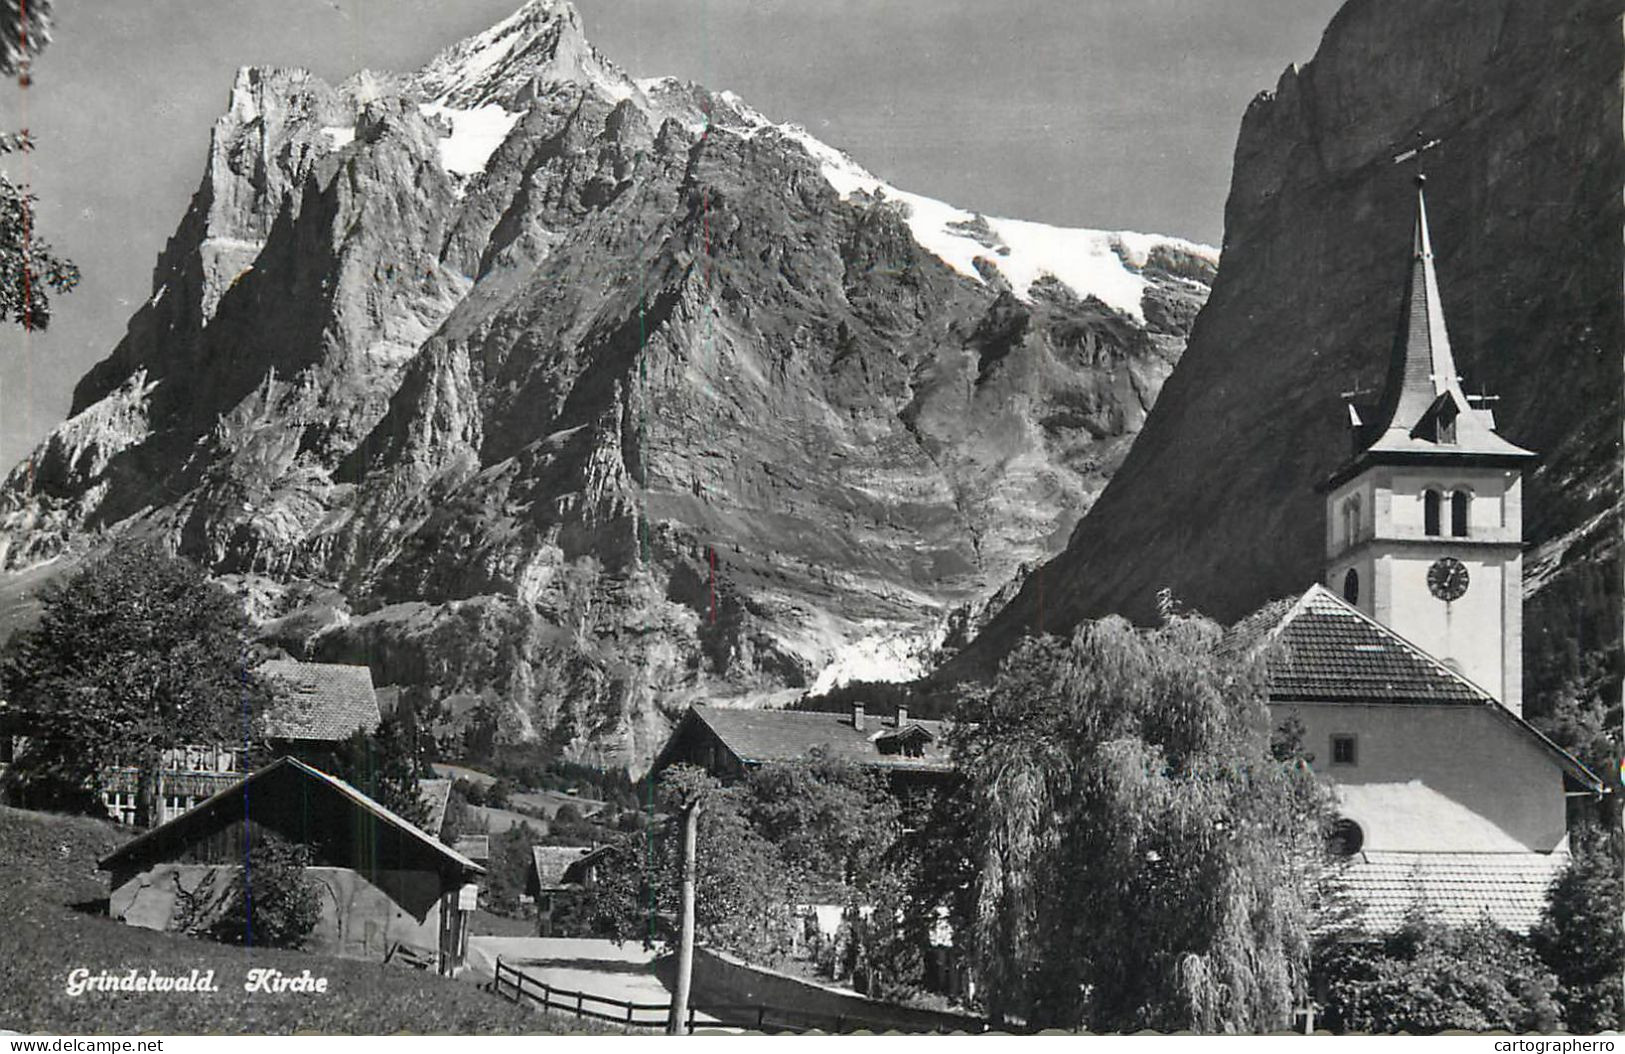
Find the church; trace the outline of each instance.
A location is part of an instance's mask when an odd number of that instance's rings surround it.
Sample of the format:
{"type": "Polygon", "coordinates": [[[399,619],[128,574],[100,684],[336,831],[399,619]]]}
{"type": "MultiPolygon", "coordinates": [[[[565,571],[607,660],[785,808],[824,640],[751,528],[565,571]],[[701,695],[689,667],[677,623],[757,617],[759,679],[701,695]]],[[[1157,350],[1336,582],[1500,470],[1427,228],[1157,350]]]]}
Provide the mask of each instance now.
{"type": "Polygon", "coordinates": [[[1473,922],[1485,914],[1509,929],[1524,933],[1538,920],[1550,883],[1568,862],[1567,801],[1606,792],[1601,780],[1522,718],[1522,579],[1521,474],[1536,456],[1497,435],[1493,413],[1464,393],[1451,351],[1428,229],[1423,177],[1417,176],[1417,210],[1407,283],[1381,402],[1368,411],[1349,405],[1353,455],[1318,487],[1326,501],[1326,559],[1323,583],[1265,608],[1231,630],[1238,647],[1268,651],[1272,720],[1297,722],[1315,771],[1332,786],[1340,815],[1333,844],[1346,859],[1342,872],[1359,927],[1373,933],[1392,931],[1414,909],[1451,924],[1473,922]]]}

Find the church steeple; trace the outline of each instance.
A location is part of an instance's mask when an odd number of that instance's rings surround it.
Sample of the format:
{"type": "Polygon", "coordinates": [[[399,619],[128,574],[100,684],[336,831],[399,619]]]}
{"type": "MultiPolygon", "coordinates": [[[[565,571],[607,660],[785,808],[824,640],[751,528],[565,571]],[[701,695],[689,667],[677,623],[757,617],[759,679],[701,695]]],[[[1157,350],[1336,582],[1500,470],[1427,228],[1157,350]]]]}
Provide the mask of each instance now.
{"type": "Polygon", "coordinates": [[[1326,586],[1340,592],[1348,602],[1440,660],[1518,713],[1521,705],[1521,470],[1534,455],[1497,435],[1492,412],[1472,406],[1457,373],[1437,275],[1422,179],[1418,177],[1410,258],[1382,396],[1368,423],[1351,407],[1356,439],[1353,457],[1318,488],[1326,495],[1326,586]]]}
{"type": "Polygon", "coordinates": [[[1468,455],[1477,461],[1520,462],[1534,455],[1498,436],[1492,410],[1473,408],[1462,388],[1448,332],[1436,270],[1427,213],[1424,176],[1416,176],[1416,210],[1405,296],[1402,301],[1382,397],[1368,421],[1352,406],[1351,419],[1356,428],[1355,458],[1331,482],[1373,462],[1414,462],[1468,455]]]}
{"type": "Polygon", "coordinates": [[[1462,394],[1442,308],[1426,212],[1425,176],[1417,175],[1416,212],[1407,296],[1401,307],[1401,314],[1385,387],[1384,400],[1375,420],[1385,430],[1394,426],[1411,432],[1441,398],[1448,396],[1457,414],[1468,411],[1466,397],[1462,394]]]}

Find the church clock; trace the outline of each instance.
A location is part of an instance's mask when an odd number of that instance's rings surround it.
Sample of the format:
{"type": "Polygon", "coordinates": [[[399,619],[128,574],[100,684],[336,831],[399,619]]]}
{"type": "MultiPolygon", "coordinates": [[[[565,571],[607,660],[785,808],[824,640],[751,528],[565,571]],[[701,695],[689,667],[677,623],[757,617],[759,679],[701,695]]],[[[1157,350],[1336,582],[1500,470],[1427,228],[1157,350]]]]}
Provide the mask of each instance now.
{"type": "Polygon", "coordinates": [[[1434,596],[1447,602],[1458,600],[1466,593],[1470,581],[1467,568],[1458,560],[1452,557],[1444,557],[1432,563],[1427,574],[1427,581],[1429,589],[1434,596]]]}

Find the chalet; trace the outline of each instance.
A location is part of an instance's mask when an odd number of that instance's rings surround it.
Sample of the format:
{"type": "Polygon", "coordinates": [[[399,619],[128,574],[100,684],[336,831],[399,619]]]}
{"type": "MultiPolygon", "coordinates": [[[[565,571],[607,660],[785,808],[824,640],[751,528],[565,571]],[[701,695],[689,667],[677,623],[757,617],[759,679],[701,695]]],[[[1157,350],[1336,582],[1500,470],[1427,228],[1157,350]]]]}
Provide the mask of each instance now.
{"type": "Polygon", "coordinates": [[[531,848],[532,861],[526,877],[526,894],[537,904],[538,936],[553,936],[557,916],[568,909],[575,895],[596,884],[599,866],[611,847],[567,847],[538,845],[531,848]]]}
{"type": "Polygon", "coordinates": [[[489,864],[491,857],[490,834],[465,834],[456,837],[453,847],[456,851],[484,866],[489,864]]]}
{"type": "MultiPolygon", "coordinates": [[[[273,701],[257,724],[257,738],[268,744],[272,753],[294,755],[319,768],[333,768],[336,746],[357,731],[376,731],[382,717],[368,666],[268,660],[255,669],[270,685],[273,701]]],[[[240,778],[243,748],[242,744],[190,745],[165,751],[161,760],[158,822],[178,816],[240,778]]],[[[122,823],[136,823],[139,773],[133,768],[117,768],[107,773],[101,798],[112,818],[122,823]]],[[[28,726],[26,715],[4,714],[0,724],[0,763],[10,763],[26,741],[28,726]]]]}
{"type": "Polygon", "coordinates": [[[815,748],[887,775],[894,789],[903,790],[939,784],[954,772],[942,721],[912,719],[904,707],[888,720],[869,714],[861,703],[845,713],[738,709],[694,705],[686,712],[652,765],[652,775],[676,763],[696,765],[725,781],[737,780],[761,764],[803,759],[815,748]]]}
{"type": "Polygon", "coordinates": [[[242,867],[248,845],[272,835],[310,847],[314,862],[306,873],[323,887],[322,915],[307,947],[318,952],[384,961],[400,949],[435,960],[442,973],[452,973],[462,962],[471,885],[485,869],[344,782],[292,757],[285,757],[224,788],[193,809],[139,835],[99,862],[98,869],[111,873],[109,915],[127,924],[158,930],[177,929],[187,900],[199,905],[205,915],[226,895],[242,867]]]}
{"type": "Polygon", "coordinates": [[[1462,390],[1445,327],[1420,180],[1410,271],[1382,400],[1373,408],[1349,407],[1354,453],[1320,488],[1326,503],[1325,583],[1262,609],[1231,630],[1231,645],[1244,650],[1267,649],[1272,719],[1300,723],[1314,770],[1332,785],[1341,814],[1333,845],[1347,858],[1341,872],[1361,927],[1368,932],[1392,930],[1413,907],[1445,921],[1470,921],[1485,914],[1513,930],[1526,931],[1540,914],[1551,880],[1568,861],[1567,802],[1606,791],[1599,778],[1521,717],[1522,595],[1521,470],[1534,456],[1497,435],[1492,411],[1475,406],[1462,390]]]}

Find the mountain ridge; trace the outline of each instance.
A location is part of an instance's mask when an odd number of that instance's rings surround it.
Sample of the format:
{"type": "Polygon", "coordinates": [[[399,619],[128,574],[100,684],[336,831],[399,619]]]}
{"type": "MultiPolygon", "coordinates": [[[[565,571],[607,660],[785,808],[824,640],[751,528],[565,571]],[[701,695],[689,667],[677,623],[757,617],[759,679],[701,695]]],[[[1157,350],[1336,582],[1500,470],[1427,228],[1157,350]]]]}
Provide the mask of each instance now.
{"type": "Polygon", "coordinates": [[[369,662],[379,683],[426,695],[456,722],[490,720],[508,737],[546,736],[567,751],[635,765],[658,745],[667,711],[697,698],[779,699],[819,680],[845,655],[889,655],[893,676],[919,672],[944,621],[995,592],[1019,566],[1054,550],[1121,458],[1171,370],[1214,273],[1214,253],[1188,242],[1123,232],[1072,231],[977,215],[889,186],[796,126],[774,124],[734,96],[666,79],[634,81],[591,47],[570,5],[533,0],[501,23],[444,51],[413,75],[362,72],[333,87],[301,70],[241,69],[213,133],[205,174],[120,345],[77,386],[71,416],[7,480],[0,498],[0,563],[15,573],[133,532],[157,536],[245,590],[268,642],[304,658],[369,662]]]}

